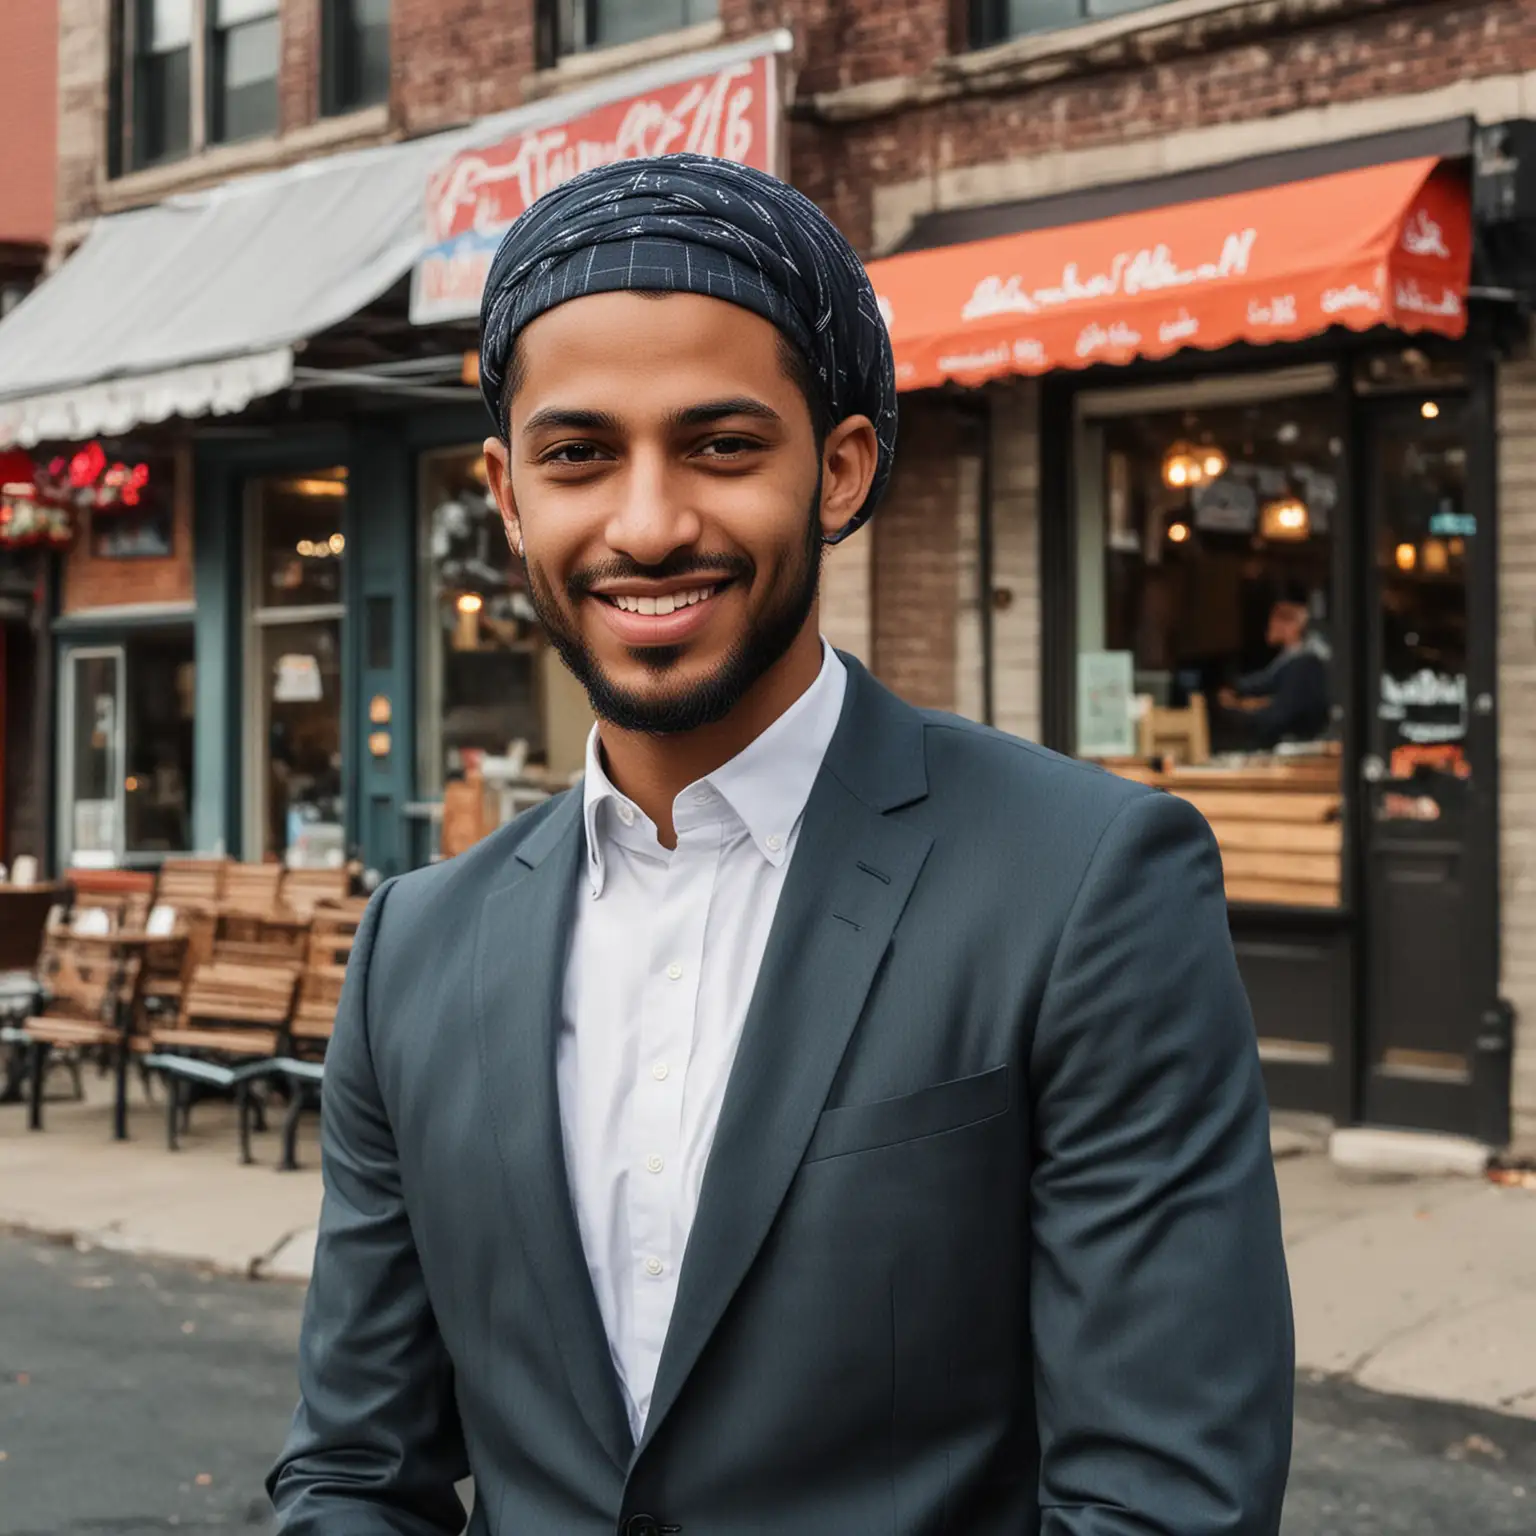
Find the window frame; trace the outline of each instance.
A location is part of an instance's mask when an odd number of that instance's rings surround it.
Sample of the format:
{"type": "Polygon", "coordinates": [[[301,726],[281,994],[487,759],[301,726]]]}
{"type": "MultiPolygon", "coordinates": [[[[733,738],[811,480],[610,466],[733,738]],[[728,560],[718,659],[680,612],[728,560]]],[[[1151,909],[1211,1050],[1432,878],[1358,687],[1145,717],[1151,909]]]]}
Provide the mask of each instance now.
{"type": "Polygon", "coordinates": [[[606,2],[623,4],[623,0],[540,0],[537,10],[536,27],[539,51],[547,64],[553,65],[562,59],[593,54],[611,47],[621,47],[715,21],[720,15],[719,0],[680,0],[687,12],[702,4],[711,6],[711,14],[695,17],[688,14],[674,26],[668,26],[624,43],[589,41],[598,31],[597,20],[600,9],[606,2]],[[579,40],[570,35],[579,32],[579,40]]]}
{"type": "Polygon", "coordinates": [[[1151,10],[1166,0],[1145,0],[1124,10],[1097,17],[1087,10],[1092,0],[1076,0],[1080,13],[1070,21],[1013,31],[1008,22],[1009,0],[970,0],[968,8],[968,42],[971,50],[980,50],[1031,37],[1041,37],[1071,29],[1134,14],[1140,10],[1151,10]]]}
{"type": "Polygon", "coordinates": [[[362,30],[356,24],[353,0],[321,0],[321,66],[319,111],[322,118],[339,117],[388,103],[393,65],[393,0],[389,4],[389,66],[386,70],[383,95],[370,95],[360,89],[355,96],[347,94],[347,77],[357,58],[357,37],[362,30]]]}
{"type": "Polygon", "coordinates": [[[282,0],[267,0],[271,9],[223,26],[218,21],[219,0],[194,0],[194,4],[200,4],[202,25],[196,31],[201,40],[203,63],[203,105],[206,146],[211,147],[253,143],[278,135],[281,125],[282,44],[282,0]],[[255,132],[236,136],[228,133],[225,122],[227,91],[223,83],[226,66],[226,38],[244,29],[264,25],[269,22],[277,27],[277,57],[272,77],[272,116],[270,126],[255,132]]]}
{"type": "Polygon", "coordinates": [[[148,94],[143,86],[146,65],[155,51],[142,45],[147,33],[151,33],[154,0],[118,0],[112,8],[110,45],[113,64],[109,84],[109,120],[108,173],[111,178],[181,162],[196,152],[198,123],[196,87],[200,0],[191,0],[188,37],[182,48],[162,51],[162,57],[184,52],[187,60],[187,98],[184,142],[174,150],[150,158],[142,152],[147,138],[145,108],[148,94]]]}

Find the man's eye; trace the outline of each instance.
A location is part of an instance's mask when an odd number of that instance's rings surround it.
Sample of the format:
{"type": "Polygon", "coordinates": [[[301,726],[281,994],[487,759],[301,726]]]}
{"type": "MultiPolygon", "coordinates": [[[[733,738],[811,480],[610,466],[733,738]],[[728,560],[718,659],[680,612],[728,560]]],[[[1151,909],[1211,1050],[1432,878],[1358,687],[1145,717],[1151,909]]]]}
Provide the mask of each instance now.
{"type": "Polygon", "coordinates": [[[603,457],[602,450],[595,444],[587,442],[574,442],[560,445],[546,452],[541,458],[541,462],[548,464],[585,465],[597,462],[603,457]]]}
{"type": "Polygon", "coordinates": [[[736,435],[724,435],[710,439],[702,448],[701,453],[706,457],[729,458],[752,452],[762,445],[756,440],[748,437],[736,435]]]}

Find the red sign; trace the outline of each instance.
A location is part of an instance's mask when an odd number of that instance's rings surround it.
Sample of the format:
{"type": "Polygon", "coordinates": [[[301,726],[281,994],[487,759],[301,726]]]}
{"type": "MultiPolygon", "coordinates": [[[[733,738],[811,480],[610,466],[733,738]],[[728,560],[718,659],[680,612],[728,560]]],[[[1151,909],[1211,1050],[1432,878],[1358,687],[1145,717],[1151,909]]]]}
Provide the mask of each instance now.
{"type": "Polygon", "coordinates": [[[486,273],[501,235],[539,196],[588,168],[633,158],[685,152],[729,159],[771,172],[776,168],[776,53],[767,51],[608,102],[565,121],[530,127],[494,145],[459,153],[431,178],[427,194],[427,237],[430,248],[415,269],[410,318],[419,325],[477,316],[486,273]]]}

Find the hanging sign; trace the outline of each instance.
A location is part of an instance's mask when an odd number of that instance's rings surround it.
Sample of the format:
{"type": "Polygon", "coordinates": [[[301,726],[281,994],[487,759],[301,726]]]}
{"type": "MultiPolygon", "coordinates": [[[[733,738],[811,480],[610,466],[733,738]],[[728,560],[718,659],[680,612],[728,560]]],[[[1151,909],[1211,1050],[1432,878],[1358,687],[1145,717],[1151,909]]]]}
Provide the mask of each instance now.
{"type": "Polygon", "coordinates": [[[274,702],[319,702],[323,697],[322,677],[314,655],[293,653],[280,656],[276,664],[273,697],[274,702]]]}
{"type": "Polygon", "coordinates": [[[515,114],[516,129],[498,142],[458,153],[430,179],[426,201],[427,249],[413,273],[410,317],[418,325],[476,318],[490,262],[503,233],[539,196],[587,169],[628,159],[683,152],[728,159],[773,173],[778,167],[778,56],[789,46],[788,34],[776,33],[747,47],[721,51],[618,76],[592,91],[554,99],[515,114]]]}
{"type": "Polygon", "coordinates": [[[1131,756],[1135,751],[1136,737],[1133,703],[1133,658],[1130,652],[1084,652],[1078,656],[1077,717],[1078,755],[1087,758],[1110,758],[1131,756]]]}

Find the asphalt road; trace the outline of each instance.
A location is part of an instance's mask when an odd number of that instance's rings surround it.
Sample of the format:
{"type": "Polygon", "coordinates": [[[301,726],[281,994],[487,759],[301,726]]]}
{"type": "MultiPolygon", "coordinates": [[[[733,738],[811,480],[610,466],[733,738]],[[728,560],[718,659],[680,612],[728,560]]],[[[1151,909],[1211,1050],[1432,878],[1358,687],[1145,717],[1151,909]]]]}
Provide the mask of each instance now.
{"type": "MultiPolygon", "coordinates": [[[[210,1536],[272,1529],[260,1483],[291,1412],[300,1297],[297,1287],[209,1278],[184,1269],[0,1236],[0,1536],[210,1536]]],[[[1331,1382],[1300,1383],[1296,1451],[1283,1536],[1529,1536],[1536,1527],[1536,1423],[1370,1394],[1331,1382]]]]}

